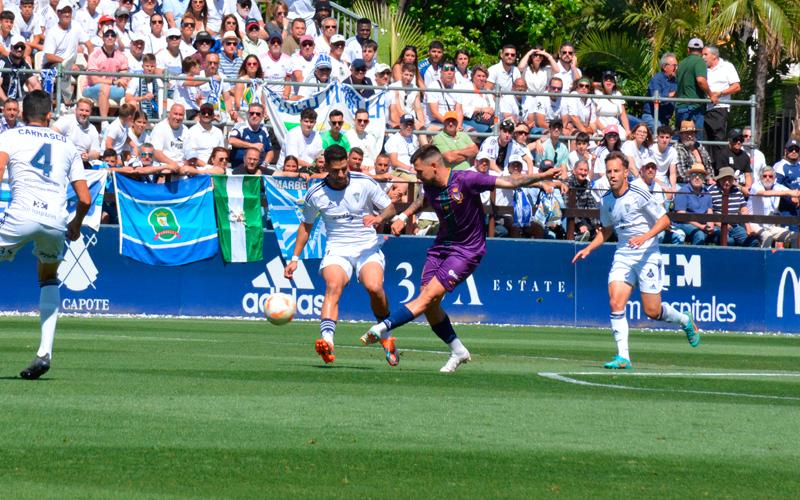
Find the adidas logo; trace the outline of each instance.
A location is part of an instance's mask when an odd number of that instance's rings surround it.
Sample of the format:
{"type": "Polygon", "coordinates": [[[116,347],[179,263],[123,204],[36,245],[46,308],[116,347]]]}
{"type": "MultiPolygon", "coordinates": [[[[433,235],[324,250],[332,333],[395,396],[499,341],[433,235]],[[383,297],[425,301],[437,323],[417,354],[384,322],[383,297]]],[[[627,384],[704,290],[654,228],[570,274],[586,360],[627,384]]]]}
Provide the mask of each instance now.
{"type": "Polygon", "coordinates": [[[284,278],[284,264],[280,256],[276,256],[265,265],[265,271],[258,275],[251,283],[252,287],[258,289],[266,289],[265,293],[253,292],[245,293],[242,300],[242,308],[245,313],[252,314],[263,314],[263,306],[266,299],[270,294],[280,291],[291,294],[296,301],[298,316],[316,316],[320,314],[324,295],[320,294],[313,294],[315,287],[303,262],[299,261],[292,280],[284,278]],[[312,293],[297,293],[302,290],[310,290],[312,293]]]}

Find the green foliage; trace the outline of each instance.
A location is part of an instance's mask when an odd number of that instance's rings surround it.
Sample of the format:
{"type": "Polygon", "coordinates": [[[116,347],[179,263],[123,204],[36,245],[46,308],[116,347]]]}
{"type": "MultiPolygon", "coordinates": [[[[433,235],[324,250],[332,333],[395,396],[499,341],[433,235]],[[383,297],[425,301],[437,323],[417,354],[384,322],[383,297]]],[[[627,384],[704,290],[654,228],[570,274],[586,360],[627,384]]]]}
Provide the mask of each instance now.
{"type": "Polygon", "coordinates": [[[353,10],[361,17],[365,17],[370,19],[379,26],[378,47],[378,60],[391,64],[400,57],[400,52],[404,46],[409,45],[423,46],[427,44],[427,38],[422,32],[418,23],[410,17],[398,12],[396,6],[376,2],[368,0],[357,0],[353,5],[353,10]]]}

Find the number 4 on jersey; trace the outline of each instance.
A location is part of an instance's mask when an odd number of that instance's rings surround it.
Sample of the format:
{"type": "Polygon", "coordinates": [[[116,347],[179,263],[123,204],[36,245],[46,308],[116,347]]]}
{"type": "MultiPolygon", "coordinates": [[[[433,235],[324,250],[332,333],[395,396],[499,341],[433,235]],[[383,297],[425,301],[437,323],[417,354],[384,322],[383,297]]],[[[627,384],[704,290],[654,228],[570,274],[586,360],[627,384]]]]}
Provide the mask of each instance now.
{"type": "Polygon", "coordinates": [[[37,152],[31,160],[31,165],[36,168],[42,170],[45,177],[49,177],[52,168],[51,163],[51,144],[44,144],[37,152]]]}

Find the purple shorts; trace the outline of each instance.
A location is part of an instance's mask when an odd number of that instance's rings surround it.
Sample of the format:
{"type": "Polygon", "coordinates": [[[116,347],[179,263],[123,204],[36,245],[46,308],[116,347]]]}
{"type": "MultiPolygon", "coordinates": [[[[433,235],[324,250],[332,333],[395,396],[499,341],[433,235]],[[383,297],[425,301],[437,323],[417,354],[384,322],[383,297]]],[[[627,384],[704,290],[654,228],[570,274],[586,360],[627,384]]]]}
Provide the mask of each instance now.
{"type": "Polygon", "coordinates": [[[471,275],[480,263],[482,256],[475,256],[467,257],[447,249],[431,248],[428,252],[422,274],[421,284],[424,286],[429,283],[434,275],[448,292],[452,292],[455,287],[471,275]]]}

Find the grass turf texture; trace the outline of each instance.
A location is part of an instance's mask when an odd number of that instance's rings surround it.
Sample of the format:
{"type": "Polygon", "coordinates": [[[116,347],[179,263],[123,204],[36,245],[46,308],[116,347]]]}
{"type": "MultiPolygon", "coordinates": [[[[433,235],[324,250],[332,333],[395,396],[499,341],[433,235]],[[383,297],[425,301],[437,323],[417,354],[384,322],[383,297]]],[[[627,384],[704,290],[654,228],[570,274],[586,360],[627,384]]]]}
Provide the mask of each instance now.
{"type": "MultiPolygon", "coordinates": [[[[522,498],[797,497],[800,493],[800,377],[645,377],[626,374],[567,376],[587,382],[651,389],[642,391],[577,385],[540,377],[539,372],[603,372],[600,366],[614,354],[611,334],[605,331],[464,326],[458,328],[474,359],[452,376],[437,372],[446,359],[441,342],[422,325],[408,325],[397,332],[403,360],[398,368],[388,368],[379,349],[357,347],[364,325],[340,324],[335,365],[324,368],[313,349],[317,323],[295,323],[281,327],[250,321],[60,318],[52,370],[35,383],[15,378],[38,347],[38,322],[35,318],[0,318],[0,493],[5,498],[265,497],[522,498]],[[763,399],[684,392],[691,390],[764,395],[789,399],[763,399]]],[[[632,333],[633,373],[750,372],[799,372],[800,338],[706,334],[699,350],[690,348],[681,333],[632,333]]]]}

